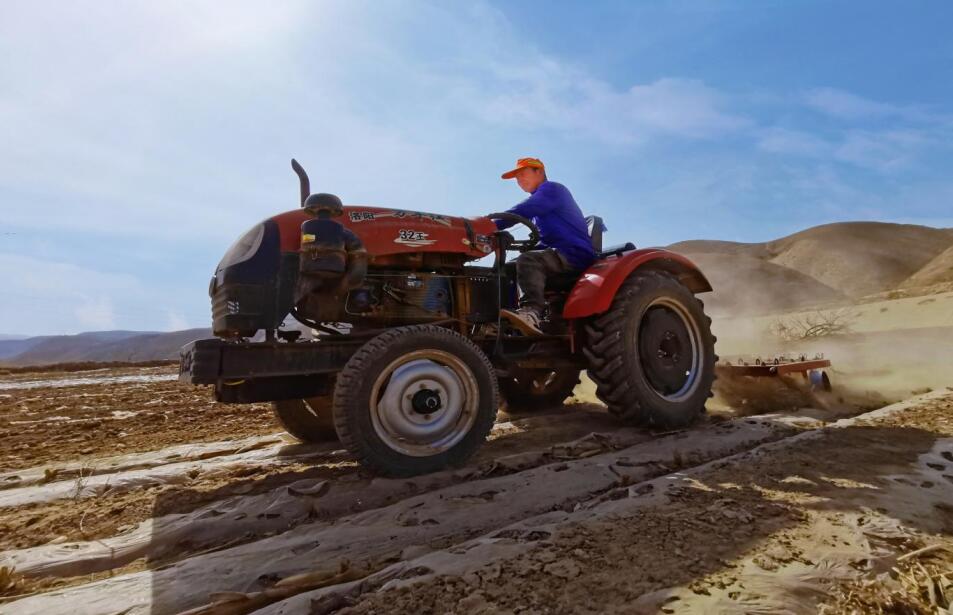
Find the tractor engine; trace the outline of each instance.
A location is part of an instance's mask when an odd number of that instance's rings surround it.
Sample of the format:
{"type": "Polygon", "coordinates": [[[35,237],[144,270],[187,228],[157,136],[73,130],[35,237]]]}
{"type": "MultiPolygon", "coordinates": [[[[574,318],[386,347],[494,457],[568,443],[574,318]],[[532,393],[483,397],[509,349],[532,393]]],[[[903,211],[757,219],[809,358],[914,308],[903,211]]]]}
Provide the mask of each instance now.
{"type": "Polygon", "coordinates": [[[452,277],[423,273],[390,275],[383,274],[373,277],[365,286],[350,292],[343,307],[346,315],[352,319],[370,319],[381,323],[396,322],[423,322],[446,319],[452,315],[452,277]]]}
{"type": "Polygon", "coordinates": [[[345,322],[363,328],[441,321],[456,318],[479,323],[497,319],[497,282],[485,268],[463,266],[493,253],[495,225],[488,218],[466,218],[368,206],[344,206],[338,197],[326,193],[310,194],[310,182],[301,166],[291,161],[301,183],[301,208],[274,216],[256,226],[236,242],[218,265],[210,287],[214,335],[228,339],[250,338],[263,329],[270,336],[290,314],[307,326],[345,322]]]}

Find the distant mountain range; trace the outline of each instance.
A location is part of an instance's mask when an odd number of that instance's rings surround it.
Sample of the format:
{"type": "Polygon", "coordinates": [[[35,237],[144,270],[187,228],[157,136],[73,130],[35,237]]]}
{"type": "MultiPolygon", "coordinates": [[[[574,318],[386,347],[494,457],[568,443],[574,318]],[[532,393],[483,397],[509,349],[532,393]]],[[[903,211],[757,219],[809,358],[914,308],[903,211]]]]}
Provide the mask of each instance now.
{"type": "MultiPolygon", "coordinates": [[[[758,243],[700,240],[680,242],[668,247],[674,251],[685,254],[699,266],[712,283],[715,292],[701,296],[709,312],[717,316],[760,313],[795,309],[807,306],[845,302],[880,293],[925,289],[953,290],[953,229],[939,229],[921,226],[870,222],[849,222],[819,226],[773,241],[758,243]]],[[[26,337],[0,334],[0,365],[36,365],[69,362],[148,361],[177,358],[180,347],[193,340],[211,336],[211,330],[201,328],[171,332],[105,331],[66,336],[26,337]]]]}
{"type": "Polygon", "coordinates": [[[113,361],[132,362],[171,359],[177,358],[179,349],[188,342],[213,335],[210,329],[200,328],[171,332],[152,332],[118,331],[91,332],[72,335],[30,337],[23,339],[0,339],[0,364],[13,366],[20,365],[37,365],[73,362],[106,362],[113,361]]]}

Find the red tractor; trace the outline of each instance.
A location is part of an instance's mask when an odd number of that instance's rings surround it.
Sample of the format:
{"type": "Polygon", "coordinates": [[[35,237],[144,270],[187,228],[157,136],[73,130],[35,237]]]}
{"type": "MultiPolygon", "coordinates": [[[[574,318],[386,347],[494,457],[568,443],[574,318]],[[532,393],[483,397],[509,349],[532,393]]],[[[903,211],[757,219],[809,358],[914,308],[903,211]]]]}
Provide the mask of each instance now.
{"type": "Polygon", "coordinates": [[[188,383],[214,385],[217,400],[227,403],[272,402],[277,418],[290,434],[307,443],[337,438],[371,472],[394,476],[416,475],[465,462],[489,435],[502,399],[511,410],[529,410],[561,404],[572,392],[585,368],[610,412],[625,422],[667,428],[688,425],[702,413],[714,378],[714,338],[697,294],[712,290],[706,278],[687,258],[660,248],[638,249],[631,243],[603,249],[601,219],[590,217],[590,233],[598,258],[584,273],[548,279],[544,335],[525,336],[501,319],[500,310],[516,304],[515,267],[506,261],[507,252],[533,250],[539,235],[532,221],[507,213],[471,218],[362,206],[345,206],[332,194],[311,194],[307,173],[292,160],[300,181],[302,208],[274,216],[253,227],[228,250],[218,266],[209,288],[215,338],[195,341],[182,349],[180,379],[188,383]],[[497,217],[515,220],[529,229],[529,240],[518,240],[492,223],[497,217]],[[300,329],[281,329],[289,315],[315,333],[305,340],[300,329]],[[492,267],[471,264],[494,254],[492,267]]]}

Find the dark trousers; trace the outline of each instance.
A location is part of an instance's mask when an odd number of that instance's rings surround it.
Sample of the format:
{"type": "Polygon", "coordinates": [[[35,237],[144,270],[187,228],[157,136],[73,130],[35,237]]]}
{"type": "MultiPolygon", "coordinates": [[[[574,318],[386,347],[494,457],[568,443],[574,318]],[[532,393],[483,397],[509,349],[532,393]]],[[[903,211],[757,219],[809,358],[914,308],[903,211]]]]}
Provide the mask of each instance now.
{"type": "Polygon", "coordinates": [[[522,253],[516,258],[517,282],[521,293],[519,303],[521,307],[530,307],[541,312],[545,306],[544,291],[547,276],[574,270],[565,258],[556,250],[552,248],[537,250],[522,253]]]}

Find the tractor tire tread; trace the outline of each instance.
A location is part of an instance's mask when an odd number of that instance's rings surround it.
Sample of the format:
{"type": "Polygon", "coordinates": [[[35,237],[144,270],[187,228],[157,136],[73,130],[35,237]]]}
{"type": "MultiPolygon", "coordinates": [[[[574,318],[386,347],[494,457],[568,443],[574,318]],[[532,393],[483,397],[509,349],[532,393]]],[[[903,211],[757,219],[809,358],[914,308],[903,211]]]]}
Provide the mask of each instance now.
{"type": "MultiPolygon", "coordinates": [[[[656,270],[642,270],[630,275],[619,288],[608,311],[591,318],[584,326],[586,341],[582,350],[589,364],[587,374],[596,386],[596,395],[605,404],[610,413],[625,422],[636,424],[648,424],[660,427],[679,426],[683,419],[673,419],[653,413],[639,397],[638,387],[632,385],[627,371],[622,368],[626,359],[624,343],[627,320],[626,308],[630,302],[638,297],[648,287],[681,285],[677,278],[667,272],[656,270]]],[[[695,296],[698,307],[704,316],[703,321],[710,326],[711,318],[704,313],[704,303],[695,296]]],[[[710,397],[711,386],[708,382],[704,398],[710,397]]],[[[704,402],[701,402],[698,416],[704,411],[704,402]]],[[[714,337],[707,331],[710,341],[714,345],[714,337]]],[[[713,381],[713,366],[709,378],[713,381]]]]}
{"type": "Polygon", "coordinates": [[[435,325],[411,325],[388,330],[366,342],[348,361],[343,369],[338,373],[334,397],[334,425],[341,443],[358,461],[365,468],[378,475],[401,477],[406,477],[437,470],[436,466],[422,471],[419,464],[411,463],[403,464],[393,459],[383,463],[353,430],[347,415],[347,407],[365,379],[369,364],[384,353],[395,343],[408,336],[427,334],[448,339],[469,347],[480,359],[489,377],[493,402],[493,411],[483,416],[478,412],[477,419],[470,432],[474,437],[469,436],[448,452],[445,465],[459,465],[466,461],[486,439],[495,422],[499,401],[499,387],[493,366],[480,348],[469,339],[449,329],[435,325]]]}

